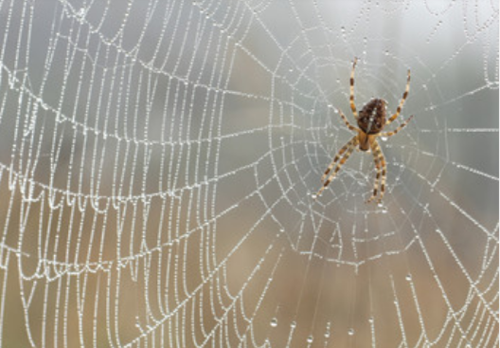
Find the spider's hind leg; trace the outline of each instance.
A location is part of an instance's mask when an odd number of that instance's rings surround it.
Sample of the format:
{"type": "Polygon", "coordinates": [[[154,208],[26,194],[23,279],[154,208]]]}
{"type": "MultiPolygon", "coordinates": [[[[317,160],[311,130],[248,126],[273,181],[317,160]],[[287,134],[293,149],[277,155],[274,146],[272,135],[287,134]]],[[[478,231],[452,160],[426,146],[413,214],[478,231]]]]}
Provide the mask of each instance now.
{"type": "Polygon", "coordinates": [[[322,182],[326,178],[337,162],[337,165],[334,171],[328,178],[324,183],[317,193],[315,197],[319,197],[324,190],[335,177],[338,172],[343,165],[348,159],[354,150],[358,143],[358,136],[356,135],[345,145],[341,148],[337,154],[332,162],[326,170],[322,178],[322,182]]]}
{"type": "Polygon", "coordinates": [[[381,180],[380,192],[380,196],[376,203],[380,203],[383,197],[385,192],[386,176],[387,169],[386,168],[386,163],[385,158],[377,141],[375,140],[372,144],[372,151],[374,159],[376,170],[376,178],[374,183],[374,187],[372,196],[365,202],[368,203],[377,197],[378,191],[378,186],[381,180]]]}
{"type": "Polygon", "coordinates": [[[345,151],[349,149],[351,147],[355,146],[355,143],[357,143],[357,136],[355,136],[349,140],[338,152],[328,167],[325,171],[320,181],[324,181],[327,177],[328,173],[333,169],[338,160],[342,158],[345,151]]]}

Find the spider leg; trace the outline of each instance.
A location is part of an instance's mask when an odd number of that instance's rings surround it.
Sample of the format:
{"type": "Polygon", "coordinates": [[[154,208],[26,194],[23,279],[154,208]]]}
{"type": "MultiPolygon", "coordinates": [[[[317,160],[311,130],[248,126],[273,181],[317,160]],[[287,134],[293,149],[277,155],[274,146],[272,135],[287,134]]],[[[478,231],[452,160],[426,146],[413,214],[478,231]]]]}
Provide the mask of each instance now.
{"type": "Polygon", "coordinates": [[[396,113],[395,113],[386,121],[386,125],[388,125],[394,121],[399,115],[402,109],[409,92],[410,84],[410,70],[408,70],[407,78],[407,82],[405,90],[402,96],[402,98],[397,108],[396,113]]]}
{"type": "Polygon", "coordinates": [[[374,184],[373,192],[372,196],[365,202],[367,203],[371,202],[374,198],[376,198],[378,192],[378,188],[381,172],[381,167],[379,159],[379,155],[374,148],[375,141],[372,145],[372,152],[376,169],[376,176],[374,184]]]}
{"type": "Polygon", "coordinates": [[[351,131],[357,132],[361,131],[358,128],[350,124],[348,120],[341,110],[340,109],[338,110],[341,117],[345,123],[346,125],[351,131]]]}
{"type": "Polygon", "coordinates": [[[413,115],[411,115],[408,119],[395,129],[393,131],[381,133],[380,132],[379,136],[384,137],[388,137],[392,136],[396,134],[408,124],[413,117],[413,115]]]}
{"type": "Polygon", "coordinates": [[[355,67],[357,62],[357,58],[354,59],[354,60],[350,78],[350,106],[353,114],[356,120],[358,119],[358,115],[354,101],[354,77],[355,67]]]}
{"type": "Polygon", "coordinates": [[[372,151],[377,172],[375,181],[374,186],[373,195],[365,202],[367,203],[371,202],[373,199],[377,197],[378,189],[378,185],[381,180],[380,194],[379,198],[376,202],[380,203],[383,197],[385,192],[386,174],[387,171],[385,158],[379,145],[376,140],[372,144],[372,151]]]}
{"type": "MultiPolygon", "coordinates": [[[[342,148],[342,152],[346,151],[345,155],[341,158],[334,171],[328,178],[323,185],[319,190],[316,195],[316,197],[319,197],[323,191],[335,177],[338,172],[343,165],[348,159],[354,150],[358,142],[358,136],[356,135],[342,148]]],[[[335,157],[334,161],[330,165],[323,176],[322,181],[333,167],[335,163],[341,155],[339,150],[339,153],[335,157]]]]}
{"type": "Polygon", "coordinates": [[[337,162],[342,156],[347,149],[353,146],[357,141],[357,135],[356,135],[347,142],[338,152],[328,167],[325,171],[321,179],[321,182],[325,180],[328,174],[333,168],[337,162]]]}

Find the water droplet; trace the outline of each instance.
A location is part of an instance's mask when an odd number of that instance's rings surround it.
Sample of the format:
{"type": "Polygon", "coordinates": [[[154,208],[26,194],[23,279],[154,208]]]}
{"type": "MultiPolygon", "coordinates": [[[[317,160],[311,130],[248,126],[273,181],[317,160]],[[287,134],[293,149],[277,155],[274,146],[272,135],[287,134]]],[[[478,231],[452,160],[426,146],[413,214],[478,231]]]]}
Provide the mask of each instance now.
{"type": "Polygon", "coordinates": [[[80,8],[82,9],[79,9],[76,13],[77,16],[81,18],[83,18],[84,17],[86,13],[85,8],[80,8]]]}
{"type": "Polygon", "coordinates": [[[355,332],[355,330],[351,328],[351,329],[348,330],[348,334],[349,336],[353,336],[355,332]]]}
{"type": "Polygon", "coordinates": [[[324,336],[325,338],[329,338],[330,336],[330,331],[331,323],[329,322],[327,322],[326,326],[326,330],[324,336]]]}
{"type": "Polygon", "coordinates": [[[313,336],[311,335],[307,338],[307,342],[310,343],[314,342],[313,341],[313,336]]]}
{"type": "Polygon", "coordinates": [[[272,327],[276,327],[278,326],[278,322],[276,318],[273,318],[270,323],[271,328],[272,327]]]}

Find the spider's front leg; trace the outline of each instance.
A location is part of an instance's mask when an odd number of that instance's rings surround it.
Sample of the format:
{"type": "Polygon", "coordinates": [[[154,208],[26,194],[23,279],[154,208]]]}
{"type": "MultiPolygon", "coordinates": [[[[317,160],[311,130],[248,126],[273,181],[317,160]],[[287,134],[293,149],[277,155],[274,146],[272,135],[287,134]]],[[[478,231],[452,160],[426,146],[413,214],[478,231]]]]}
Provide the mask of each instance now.
{"type": "Polygon", "coordinates": [[[347,118],[339,108],[338,111],[341,117],[346,125],[350,130],[355,132],[358,133],[360,132],[360,129],[350,124],[350,123],[347,118]]]}
{"type": "Polygon", "coordinates": [[[394,130],[389,132],[380,133],[379,136],[384,137],[388,137],[392,136],[396,134],[402,129],[410,122],[413,117],[413,115],[412,114],[409,118],[394,130]]]}
{"type": "Polygon", "coordinates": [[[328,178],[323,185],[319,190],[316,195],[318,198],[324,190],[329,184],[333,180],[340,169],[350,156],[358,144],[358,135],[355,135],[351,140],[342,147],[336,155],[331,163],[326,170],[322,177],[322,182],[326,178],[335,165],[337,163],[337,165],[334,171],[328,178]]]}
{"type": "Polygon", "coordinates": [[[373,193],[371,197],[365,202],[368,203],[377,197],[378,189],[378,185],[381,180],[380,196],[376,203],[380,203],[383,197],[385,192],[386,174],[387,171],[385,158],[379,145],[375,139],[372,144],[372,151],[374,159],[376,170],[376,176],[373,193]]]}
{"type": "Polygon", "coordinates": [[[410,79],[411,77],[410,70],[408,70],[407,77],[407,82],[404,93],[403,92],[402,98],[397,108],[396,113],[395,113],[386,121],[386,125],[388,125],[394,121],[399,115],[401,111],[409,93],[410,85],[410,79]]]}
{"type": "Polygon", "coordinates": [[[356,120],[358,119],[358,113],[355,105],[354,98],[354,74],[357,61],[357,58],[355,58],[353,62],[353,64],[350,79],[350,106],[353,114],[356,120]]]}

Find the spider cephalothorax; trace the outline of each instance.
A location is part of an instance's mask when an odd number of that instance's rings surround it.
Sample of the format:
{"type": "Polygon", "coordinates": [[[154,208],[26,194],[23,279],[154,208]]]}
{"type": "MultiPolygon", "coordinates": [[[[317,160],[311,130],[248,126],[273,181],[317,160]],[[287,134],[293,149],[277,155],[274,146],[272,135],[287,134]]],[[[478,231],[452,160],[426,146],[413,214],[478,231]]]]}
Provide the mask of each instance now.
{"type": "Polygon", "coordinates": [[[385,126],[391,124],[399,115],[406,99],[408,95],[410,83],[410,70],[408,70],[407,81],[405,91],[395,113],[386,121],[386,104],[385,100],[378,98],[374,98],[367,103],[358,114],[354,101],[354,73],[357,59],[355,59],[352,68],[350,82],[350,104],[352,112],[357,122],[358,127],[351,125],[343,113],[339,109],[339,113],[345,123],[350,130],[356,132],[356,135],[340,149],[326,170],[322,178],[322,182],[327,179],[316,195],[317,198],[335,177],[337,173],[352,153],[356,147],[363,151],[371,149],[374,157],[374,161],[377,173],[374,185],[374,190],[372,195],[367,202],[377,197],[379,183],[380,185],[380,195],[378,202],[382,200],[385,191],[386,173],[386,161],[381,149],[376,139],[377,136],[388,137],[394,135],[407,125],[413,116],[410,117],[393,131],[381,133],[385,126]],[[328,175],[335,166],[335,170],[328,178],[328,175]]]}

